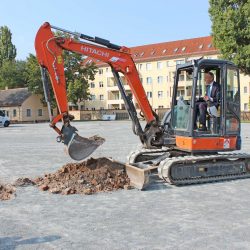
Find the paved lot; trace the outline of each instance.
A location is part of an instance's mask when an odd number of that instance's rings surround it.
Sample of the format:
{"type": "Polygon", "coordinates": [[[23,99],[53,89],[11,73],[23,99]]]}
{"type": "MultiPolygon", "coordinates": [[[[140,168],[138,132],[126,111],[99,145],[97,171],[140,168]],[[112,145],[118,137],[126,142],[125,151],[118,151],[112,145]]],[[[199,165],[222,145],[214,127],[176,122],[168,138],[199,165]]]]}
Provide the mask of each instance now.
{"type": "MultiPolygon", "coordinates": [[[[249,235],[250,227],[250,179],[222,183],[177,187],[160,184],[146,191],[129,190],[87,196],[73,195],[69,196],[53,195],[49,193],[40,191],[34,187],[19,188],[15,199],[5,202],[0,202],[0,249],[250,249],[250,239],[249,235]]],[[[36,124],[32,125],[14,125],[8,128],[0,128],[0,180],[10,182],[19,177],[33,177],[54,171],[71,160],[63,153],[63,145],[55,143],[55,133],[48,128],[48,124],[36,124]]],[[[95,134],[99,134],[107,139],[106,143],[95,152],[94,156],[111,156],[115,159],[125,161],[127,154],[138,146],[139,139],[132,134],[130,122],[95,122],[75,123],[81,135],[88,136],[95,134]]],[[[243,151],[250,152],[250,124],[243,124],[243,151]]]]}

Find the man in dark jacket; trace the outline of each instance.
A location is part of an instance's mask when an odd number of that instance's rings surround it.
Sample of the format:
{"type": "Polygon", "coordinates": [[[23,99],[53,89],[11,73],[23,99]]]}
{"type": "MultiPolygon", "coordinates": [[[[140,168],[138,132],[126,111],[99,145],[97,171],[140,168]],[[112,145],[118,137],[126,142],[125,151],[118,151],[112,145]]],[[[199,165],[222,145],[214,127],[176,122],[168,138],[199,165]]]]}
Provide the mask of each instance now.
{"type": "Polygon", "coordinates": [[[208,104],[210,107],[215,106],[218,110],[220,99],[220,85],[214,81],[214,74],[211,72],[209,72],[205,74],[206,92],[205,96],[203,98],[204,101],[200,102],[197,102],[196,107],[196,111],[195,128],[196,126],[197,114],[199,111],[199,122],[200,124],[199,131],[205,131],[207,130],[206,125],[206,117],[208,104]]]}

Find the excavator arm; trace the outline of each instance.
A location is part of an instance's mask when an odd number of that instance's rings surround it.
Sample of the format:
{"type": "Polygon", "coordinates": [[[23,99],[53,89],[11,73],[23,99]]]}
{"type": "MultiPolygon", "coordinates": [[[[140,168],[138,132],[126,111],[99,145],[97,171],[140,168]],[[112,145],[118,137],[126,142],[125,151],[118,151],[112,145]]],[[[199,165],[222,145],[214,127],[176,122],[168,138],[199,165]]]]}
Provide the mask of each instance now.
{"type": "Polygon", "coordinates": [[[78,135],[75,128],[69,124],[74,117],[69,114],[66,87],[66,83],[64,71],[64,60],[62,54],[63,50],[74,52],[102,61],[110,65],[116,82],[128,112],[133,124],[133,130],[135,134],[139,136],[142,142],[149,148],[162,146],[163,129],[159,123],[158,117],[153,111],[150,105],[143,87],[137,70],[128,48],[119,46],[111,43],[107,40],[96,37],[92,37],[74,32],[69,31],[53,26],[46,22],[40,28],[37,33],[35,41],[35,46],[37,58],[41,68],[45,96],[48,106],[51,122],[50,126],[59,134],[58,141],[62,141],[68,148],[69,155],[76,160],[82,160],[92,153],[96,148],[104,142],[104,139],[99,137],[84,138],[78,135]],[[143,130],[139,121],[136,110],[131,97],[126,94],[120,77],[119,72],[123,74],[126,79],[131,91],[137,102],[147,123],[145,129],[143,130]],[[46,71],[48,72],[58,107],[59,113],[56,117],[52,118],[50,105],[47,76],[46,71]],[[58,37],[53,34],[52,29],[60,30],[80,39],[90,41],[91,43],[79,41],[72,38],[58,37]],[[56,124],[60,121],[64,123],[60,130],[56,124]]]}

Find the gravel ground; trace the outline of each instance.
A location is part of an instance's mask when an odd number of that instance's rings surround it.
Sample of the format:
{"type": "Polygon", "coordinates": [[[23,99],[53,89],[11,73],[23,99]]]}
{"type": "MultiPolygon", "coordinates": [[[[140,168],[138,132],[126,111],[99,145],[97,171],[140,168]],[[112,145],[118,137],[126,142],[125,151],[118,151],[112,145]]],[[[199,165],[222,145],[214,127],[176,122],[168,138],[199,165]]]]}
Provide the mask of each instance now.
{"type": "MultiPolygon", "coordinates": [[[[73,195],[68,196],[54,195],[31,186],[17,188],[17,198],[8,201],[0,202],[0,249],[123,249],[250,249],[250,238],[248,234],[250,227],[249,209],[250,205],[250,179],[228,182],[180,187],[166,185],[161,182],[145,191],[125,190],[109,193],[101,193],[89,196],[73,195]]],[[[45,124],[35,124],[23,125],[19,124],[0,129],[0,181],[5,182],[11,182],[20,177],[34,177],[55,171],[63,165],[72,161],[63,153],[63,145],[55,143],[55,133],[45,124]]],[[[124,121],[116,122],[81,122],[75,124],[83,136],[90,136],[96,134],[106,138],[106,143],[99,148],[93,155],[94,157],[109,156],[124,162],[129,152],[137,147],[139,141],[137,137],[132,134],[130,122],[124,121]]],[[[250,124],[242,124],[243,151],[250,152],[250,124]]]]}

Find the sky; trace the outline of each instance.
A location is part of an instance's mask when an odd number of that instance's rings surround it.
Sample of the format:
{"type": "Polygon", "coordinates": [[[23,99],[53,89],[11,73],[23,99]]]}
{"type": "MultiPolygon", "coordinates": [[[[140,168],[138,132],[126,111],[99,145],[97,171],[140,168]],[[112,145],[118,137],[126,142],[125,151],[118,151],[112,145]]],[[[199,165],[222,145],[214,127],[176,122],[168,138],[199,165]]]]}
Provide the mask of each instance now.
{"type": "Polygon", "coordinates": [[[35,53],[34,46],[34,41],[36,33],[40,26],[46,21],[50,22],[52,25],[92,36],[96,36],[104,38],[116,44],[129,47],[154,43],[178,40],[210,35],[211,31],[211,24],[208,12],[208,0],[124,0],[56,0],[0,0],[1,11],[0,18],[0,26],[7,25],[10,29],[12,33],[12,40],[17,48],[17,59],[25,59],[31,53],[35,53]]]}

